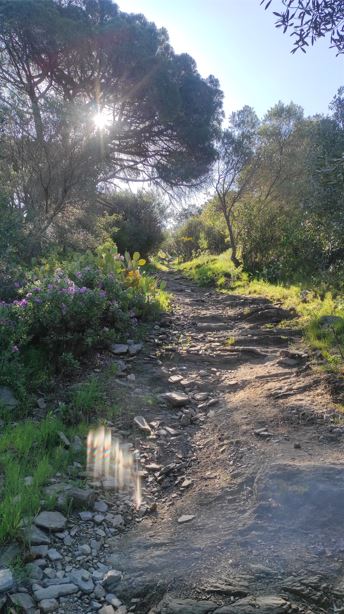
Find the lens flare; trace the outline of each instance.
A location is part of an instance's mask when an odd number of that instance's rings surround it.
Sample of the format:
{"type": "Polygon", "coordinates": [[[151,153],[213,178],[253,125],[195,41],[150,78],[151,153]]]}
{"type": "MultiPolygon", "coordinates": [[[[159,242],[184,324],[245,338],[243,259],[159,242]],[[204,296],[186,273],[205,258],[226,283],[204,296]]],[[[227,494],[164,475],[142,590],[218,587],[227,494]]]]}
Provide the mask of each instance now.
{"type": "Polygon", "coordinates": [[[103,479],[117,491],[128,490],[132,492],[136,508],[139,509],[142,503],[141,480],[138,459],[131,450],[131,445],[127,443],[122,442],[117,438],[113,438],[111,430],[101,427],[96,430],[91,430],[88,435],[87,444],[87,469],[90,479],[103,479]]]}

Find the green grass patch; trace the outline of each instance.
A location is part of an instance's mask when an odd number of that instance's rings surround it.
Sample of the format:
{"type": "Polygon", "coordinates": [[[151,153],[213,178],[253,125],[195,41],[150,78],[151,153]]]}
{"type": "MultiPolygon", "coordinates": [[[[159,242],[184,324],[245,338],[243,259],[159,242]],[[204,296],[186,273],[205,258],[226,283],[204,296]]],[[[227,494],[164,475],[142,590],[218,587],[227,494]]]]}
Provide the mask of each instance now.
{"type": "Polygon", "coordinates": [[[221,288],[230,287],[232,283],[238,280],[243,274],[241,269],[236,269],[230,259],[230,251],[229,250],[217,256],[214,256],[206,254],[199,256],[191,261],[177,265],[177,268],[181,271],[188,277],[194,280],[200,285],[204,287],[211,286],[221,288]]]}
{"type": "MultiPolygon", "coordinates": [[[[59,419],[49,416],[40,422],[29,420],[15,426],[9,426],[3,432],[0,438],[0,459],[1,489],[0,506],[0,544],[5,543],[20,536],[21,528],[30,522],[40,509],[43,496],[43,489],[49,479],[59,472],[64,472],[77,455],[73,452],[64,448],[59,437],[59,432],[63,431],[67,437],[71,437],[76,433],[76,429],[67,429],[59,419]]],[[[83,429],[79,426],[78,433],[83,429]]]]}

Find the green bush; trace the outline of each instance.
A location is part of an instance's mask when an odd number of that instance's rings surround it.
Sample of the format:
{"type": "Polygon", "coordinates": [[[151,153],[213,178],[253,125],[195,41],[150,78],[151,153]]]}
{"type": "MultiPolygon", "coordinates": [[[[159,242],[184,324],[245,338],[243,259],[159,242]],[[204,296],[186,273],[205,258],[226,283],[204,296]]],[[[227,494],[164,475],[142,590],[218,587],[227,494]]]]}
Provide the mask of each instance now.
{"type": "Polygon", "coordinates": [[[153,193],[147,193],[142,191],[135,194],[128,192],[121,192],[112,194],[107,197],[107,214],[100,222],[100,226],[109,233],[121,253],[138,251],[145,257],[156,252],[164,239],[163,228],[163,223],[165,212],[161,204],[153,193]]]}
{"type": "Polygon", "coordinates": [[[47,369],[41,369],[42,362],[49,366],[48,370],[72,368],[80,357],[95,347],[101,347],[115,340],[159,309],[161,292],[155,280],[142,273],[140,267],[145,263],[137,252],[133,257],[119,255],[115,246],[110,242],[99,248],[95,256],[91,254],[81,258],[77,256],[57,267],[55,261],[45,263],[28,274],[29,279],[18,285],[17,296],[13,301],[0,301],[0,384],[11,385],[21,394],[25,383],[25,372],[31,379],[26,378],[26,384],[30,388],[30,379],[37,386],[38,380],[32,365],[37,363],[37,370],[43,384],[42,375],[47,369]]]}

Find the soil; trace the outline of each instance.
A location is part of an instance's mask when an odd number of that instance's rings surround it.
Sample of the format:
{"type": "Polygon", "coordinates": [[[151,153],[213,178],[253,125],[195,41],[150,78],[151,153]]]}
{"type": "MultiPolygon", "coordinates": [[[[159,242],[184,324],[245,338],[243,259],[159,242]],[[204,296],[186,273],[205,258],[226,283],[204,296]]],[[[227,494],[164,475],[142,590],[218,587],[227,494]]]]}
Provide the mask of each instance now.
{"type": "Polygon", "coordinates": [[[224,294],[199,288],[175,272],[163,275],[173,296],[173,313],[156,326],[142,353],[132,363],[135,382],[109,381],[108,395],[116,396],[125,387],[122,427],[140,451],[144,477],[144,505],[136,526],[118,536],[112,555],[113,566],[123,571],[124,577],[116,593],[128,605],[135,603],[135,612],[202,612],[194,605],[166,605],[166,592],[173,599],[209,600],[219,606],[228,604],[227,612],[308,612],[344,612],[344,463],[344,429],[340,414],[333,401],[326,377],[315,367],[298,331],[296,314],[271,304],[267,299],[224,294]],[[153,429],[151,435],[133,429],[133,416],[143,415],[153,429]],[[186,406],[174,407],[172,400],[163,395],[168,392],[187,393],[186,406]],[[270,595],[282,598],[284,606],[270,605],[270,595]]]}

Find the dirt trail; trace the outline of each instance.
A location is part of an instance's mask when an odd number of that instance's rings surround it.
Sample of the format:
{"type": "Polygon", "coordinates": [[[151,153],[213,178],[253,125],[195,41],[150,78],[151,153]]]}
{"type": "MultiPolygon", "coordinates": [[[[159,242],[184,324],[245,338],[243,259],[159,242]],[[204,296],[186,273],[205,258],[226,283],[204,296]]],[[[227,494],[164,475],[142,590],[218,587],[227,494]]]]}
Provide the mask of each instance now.
{"type": "Polygon", "coordinates": [[[265,299],[222,294],[201,289],[174,273],[168,273],[165,279],[174,296],[174,314],[156,329],[134,369],[139,387],[133,407],[137,414],[137,396],[151,394],[155,401],[148,408],[144,403],[141,412],[153,428],[151,437],[138,432],[136,443],[140,448],[145,473],[144,490],[147,512],[137,526],[119,537],[112,553],[112,564],[125,573],[117,594],[128,604],[137,602],[135,613],[196,614],[203,612],[276,614],[280,612],[344,612],[344,499],[343,428],[338,421],[324,378],[311,369],[297,329],[280,327],[280,321],[293,316],[265,299]],[[167,392],[187,394],[188,400],[179,399],[180,407],[172,407],[178,400],[161,396],[167,392]],[[192,516],[187,522],[179,522],[183,516],[192,516]]]}

